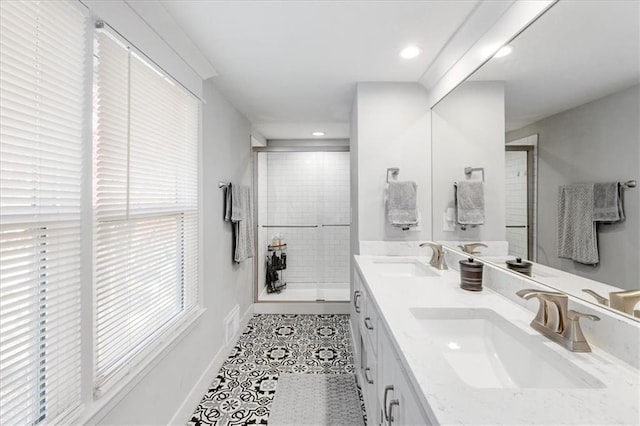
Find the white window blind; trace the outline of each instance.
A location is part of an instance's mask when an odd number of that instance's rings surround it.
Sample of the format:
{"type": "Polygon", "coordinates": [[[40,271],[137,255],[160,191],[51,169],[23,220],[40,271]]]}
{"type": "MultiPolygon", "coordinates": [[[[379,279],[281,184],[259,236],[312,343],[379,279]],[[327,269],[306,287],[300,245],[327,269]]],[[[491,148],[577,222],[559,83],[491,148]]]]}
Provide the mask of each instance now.
{"type": "Polygon", "coordinates": [[[95,383],[97,396],[116,378],[125,373],[174,326],[196,309],[198,284],[198,153],[199,105],[196,99],[106,31],[97,32],[96,104],[98,117],[94,145],[94,206],[96,218],[95,247],[95,383]]]}
{"type": "Polygon", "coordinates": [[[24,425],[62,421],[79,407],[81,400],[80,305],[80,229],[83,116],[85,105],[86,31],[85,18],[76,7],[66,2],[40,1],[1,1],[0,6],[0,343],[0,425],[24,425]]]}

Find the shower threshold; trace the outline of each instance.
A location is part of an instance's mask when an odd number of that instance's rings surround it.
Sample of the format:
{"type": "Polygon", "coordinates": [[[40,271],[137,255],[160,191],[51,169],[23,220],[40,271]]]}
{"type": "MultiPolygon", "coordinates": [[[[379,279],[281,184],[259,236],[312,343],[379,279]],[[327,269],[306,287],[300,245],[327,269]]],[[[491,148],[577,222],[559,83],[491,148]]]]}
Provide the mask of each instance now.
{"type": "Polygon", "coordinates": [[[287,301],[309,301],[313,302],[322,301],[332,302],[341,301],[349,301],[350,294],[349,291],[349,283],[302,283],[288,282],[286,287],[279,293],[267,293],[266,287],[262,289],[258,299],[260,302],[287,301]]]}

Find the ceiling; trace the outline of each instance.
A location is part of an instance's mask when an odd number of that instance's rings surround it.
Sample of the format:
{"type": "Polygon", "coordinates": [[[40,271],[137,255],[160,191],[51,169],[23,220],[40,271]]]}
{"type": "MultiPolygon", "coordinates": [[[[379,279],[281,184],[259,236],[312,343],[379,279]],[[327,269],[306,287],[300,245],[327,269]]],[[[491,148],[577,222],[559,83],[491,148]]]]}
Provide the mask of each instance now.
{"type": "MultiPolygon", "coordinates": [[[[194,1],[163,0],[159,3],[217,72],[213,83],[238,109],[248,117],[256,129],[268,139],[309,139],[312,131],[324,131],[327,138],[348,138],[350,114],[357,82],[417,82],[434,61],[450,39],[468,19],[480,2],[476,0],[439,1],[194,1]],[[422,48],[422,55],[412,60],[401,59],[397,53],[408,44],[414,44],[422,48]]],[[[166,40],[170,40],[171,32],[161,34],[162,28],[154,28],[166,40]]]]}
{"type": "Polygon", "coordinates": [[[518,129],[544,118],[583,104],[639,83],[640,75],[640,2],[623,0],[619,1],[561,1],[557,3],[512,42],[513,52],[508,56],[492,59],[469,79],[477,81],[505,81],[506,131],[518,129]]]}

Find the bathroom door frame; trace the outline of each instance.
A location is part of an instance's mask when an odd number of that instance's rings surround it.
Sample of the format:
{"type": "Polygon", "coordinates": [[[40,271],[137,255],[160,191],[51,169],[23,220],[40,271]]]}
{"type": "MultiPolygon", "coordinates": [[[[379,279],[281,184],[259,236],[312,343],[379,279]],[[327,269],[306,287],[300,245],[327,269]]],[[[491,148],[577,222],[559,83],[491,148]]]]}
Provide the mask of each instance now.
{"type": "Polygon", "coordinates": [[[258,262],[264,259],[259,259],[259,249],[258,244],[259,238],[259,208],[258,204],[259,200],[258,196],[259,192],[258,185],[258,154],[264,152],[350,152],[350,147],[348,139],[325,139],[321,140],[278,140],[268,141],[267,146],[252,147],[252,160],[251,175],[253,191],[254,242],[253,268],[254,272],[253,283],[253,297],[254,303],[317,303],[306,301],[280,301],[260,302],[259,297],[259,266],[258,262]]]}
{"type": "MultiPolygon", "coordinates": [[[[535,227],[535,207],[536,188],[535,179],[538,173],[535,173],[536,162],[534,160],[537,153],[537,146],[532,144],[515,144],[520,141],[513,141],[512,144],[505,145],[505,152],[525,152],[527,165],[527,193],[526,197],[527,201],[527,222],[526,226],[527,232],[527,260],[536,261],[536,255],[534,243],[536,238],[535,227]]],[[[508,224],[506,228],[510,227],[508,224]]],[[[537,136],[536,143],[537,145],[537,136]]]]}

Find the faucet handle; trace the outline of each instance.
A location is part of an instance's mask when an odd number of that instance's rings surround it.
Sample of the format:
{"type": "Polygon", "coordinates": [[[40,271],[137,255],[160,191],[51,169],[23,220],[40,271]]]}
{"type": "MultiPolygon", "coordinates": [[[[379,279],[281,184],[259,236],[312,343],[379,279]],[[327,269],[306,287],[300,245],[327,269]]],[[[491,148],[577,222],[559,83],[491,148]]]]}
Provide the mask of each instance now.
{"type": "Polygon", "coordinates": [[[586,318],[592,321],[599,321],[600,319],[601,318],[595,315],[582,313],[574,310],[569,309],[568,314],[568,319],[572,321],[579,321],[580,318],[586,318]]]}
{"type": "Polygon", "coordinates": [[[474,250],[478,247],[488,247],[488,246],[482,243],[468,243],[470,244],[466,244],[458,245],[458,247],[462,249],[463,252],[470,254],[479,254],[479,251],[474,250]]]}
{"type": "Polygon", "coordinates": [[[634,314],[635,305],[640,301],[640,290],[627,290],[623,291],[613,292],[609,293],[610,301],[610,306],[614,309],[618,310],[631,315],[635,315],[634,314]]]}
{"type": "Polygon", "coordinates": [[[598,316],[579,312],[574,310],[569,310],[567,316],[569,322],[569,326],[567,326],[561,335],[567,339],[570,350],[576,352],[591,352],[591,349],[581,329],[579,322],[580,318],[586,318],[593,321],[599,321],[600,319],[598,316]]]}
{"type": "Polygon", "coordinates": [[[551,327],[552,323],[549,311],[549,304],[556,306],[557,312],[557,321],[554,321],[554,331],[563,332],[566,328],[565,324],[567,315],[568,297],[566,294],[560,292],[546,291],[535,289],[523,289],[516,292],[516,295],[527,300],[534,297],[538,299],[540,303],[536,316],[531,322],[531,326],[537,329],[540,327],[547,328],[551,327]]]}
{"type": "Polygon", "coordinates": [[[443,248],[441,244],[429,242],[426,242],[419,245],[421,247],[429,246],[432,250],[432,256],[430,261],[430,265],[438,269],[443,270],[447,270],[448,268],[444,255],[443,248]]]}
{"type": "Polygon", "coordinates": [[[428,242],[424,242],[424,243],[419,244],[419,247],[429,247],[435,252],[436,252],[440,253],[442,250],[442,245],[437,243],[428,242]]]}
{"type": "Polygon", "coordinates": [[[590,295],[595,298],[598,303],[601,304],[605,306],[609,306],[609,301],[608,299],[589,289],[582,289],[582,291],[590,295]]]}

